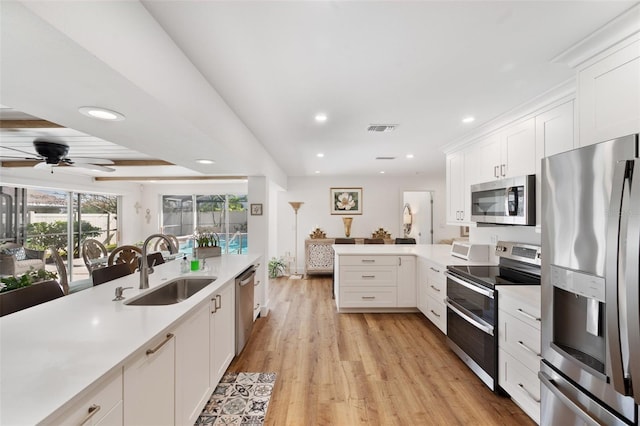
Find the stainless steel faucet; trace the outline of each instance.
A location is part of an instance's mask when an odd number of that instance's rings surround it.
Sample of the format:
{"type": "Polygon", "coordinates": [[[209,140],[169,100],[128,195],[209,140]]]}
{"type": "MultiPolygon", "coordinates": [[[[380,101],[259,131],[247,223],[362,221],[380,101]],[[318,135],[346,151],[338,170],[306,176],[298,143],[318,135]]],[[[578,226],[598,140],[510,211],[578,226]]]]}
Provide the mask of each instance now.
{"type": "Polygon", "coordinates": [[[147,246],[150,241],[154,238],[161,238],[165,240],[168,244],[169,250],[172,255],[173,253],[173,243],[168,239],[166,235],[158,233],[149,236],[144,242],[142,248],[142,253],[139,270],[140,270],[140,284],[139,289],[149,289],[149,284],[148,275],[153,273],[153,264],[151,268],[148,266],[147,251],[147,246]]]}

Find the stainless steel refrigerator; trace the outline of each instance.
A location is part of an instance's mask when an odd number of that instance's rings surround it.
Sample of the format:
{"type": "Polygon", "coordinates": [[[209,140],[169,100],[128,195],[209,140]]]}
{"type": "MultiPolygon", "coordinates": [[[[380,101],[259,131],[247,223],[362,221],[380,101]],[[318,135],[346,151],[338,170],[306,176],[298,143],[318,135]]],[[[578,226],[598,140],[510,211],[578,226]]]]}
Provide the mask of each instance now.
{"type": "Polygon", "coordinates": [[[638,424],[638,404],[640,400],[640,302],[639,289],[640,231],[640,167],[638,135],[634,134],[545,158],[542,164],[542,358],[539,376],[541,381],[541,425],[555,425],[638,424]]]}

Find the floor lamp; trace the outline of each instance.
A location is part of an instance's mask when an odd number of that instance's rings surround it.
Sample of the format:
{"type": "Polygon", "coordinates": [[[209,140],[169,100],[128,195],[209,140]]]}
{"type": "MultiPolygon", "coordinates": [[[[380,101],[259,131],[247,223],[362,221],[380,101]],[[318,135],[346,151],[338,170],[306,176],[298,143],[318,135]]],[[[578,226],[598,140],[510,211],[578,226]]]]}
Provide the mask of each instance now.
{"type": "Polygon", "coordinates": [[[298,211],[301,206],[304,202],[288,202],[294,210],[295,216],[295,239],[294,250],[295,268],[294,272],[296,273],[290,275],[290,279],[300,279],[303,277],[297,274],[298,270],[297,269],[298,265],[297,264],[297,253],[298,255],[297,246],[298,239],[297,236],[298,230],[297,217],[298,211]]]}

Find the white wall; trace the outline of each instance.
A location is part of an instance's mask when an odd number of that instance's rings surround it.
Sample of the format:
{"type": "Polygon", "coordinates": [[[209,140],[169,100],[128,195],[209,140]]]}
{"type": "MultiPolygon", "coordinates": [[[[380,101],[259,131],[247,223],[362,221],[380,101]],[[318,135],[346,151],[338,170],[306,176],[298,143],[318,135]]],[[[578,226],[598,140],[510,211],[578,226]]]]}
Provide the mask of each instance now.
{"type": "Polygon", "coordinates": [[[363,187],[362,215],[352,215],[353,221],[351,232],[351,237],[370,237],[372,232],[381,227],[391,233],[393,238],[402,236],[401,222],[403,203],[403,191],[413,190],[432,191],[434,200],[434,242],[441,240],[459,236],[459,227],[446,225],[445,196],[445,177],[438,178],[408,177],[356,177],[352,176],[334,177],[289,177],[287,191],[278,194],[278,256],[282,256],[289,252],[293,254],[295,237],[294,212],[288,201],[299,201],[304,202],[298,213],[298,272],[302,274],[304,265],[304,241],[312,230],[313,226],[317,225],[330,237],[344,237],[343,215],[330,215],[330,187],[363,187]]]}

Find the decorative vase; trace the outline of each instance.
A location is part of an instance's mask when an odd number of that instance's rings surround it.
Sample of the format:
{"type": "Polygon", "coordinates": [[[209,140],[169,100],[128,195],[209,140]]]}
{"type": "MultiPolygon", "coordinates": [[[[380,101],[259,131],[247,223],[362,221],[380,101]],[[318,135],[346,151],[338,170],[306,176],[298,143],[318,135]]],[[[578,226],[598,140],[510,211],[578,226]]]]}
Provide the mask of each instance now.
{"type": "Polygon", "coordinates": [[[214,246],[212,247],[199,247],[195,248],[195,258],[199,259],[203,259],[212,257],[216,257],[221,256],[221,247],[219,246],[214,246]]]}
{"type": "Polygon", "coordinates": [[[344,224],[345,234],[346,238],[350,237],[351,226],[353,218],[349,217],[343,217],[342,219],[344,224]]]}

